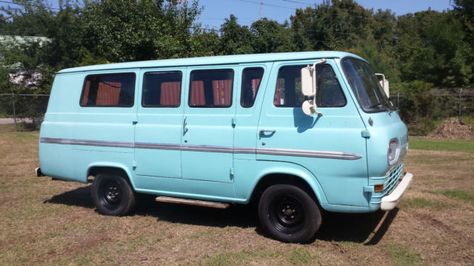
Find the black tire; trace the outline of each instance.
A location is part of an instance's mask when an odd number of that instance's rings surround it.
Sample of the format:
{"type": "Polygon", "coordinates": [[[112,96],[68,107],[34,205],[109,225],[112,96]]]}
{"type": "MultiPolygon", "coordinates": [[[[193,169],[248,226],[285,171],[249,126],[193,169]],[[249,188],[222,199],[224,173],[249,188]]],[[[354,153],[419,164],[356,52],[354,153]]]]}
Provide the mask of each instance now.
{"type": "Polygon", "coordinates": [[[300,188],[292,185],[282,184],[269,186],[263,193],[259,200],[258,213],[260,224],[264,232],[273,238],[284,242],[299,243],[306,243],[313,240],[321,224],[321,213],[314,199],[306,192],[300,188]]]}
{"type": "Polygon", "coordinates": [[[92,186],[92,197],[98,212],[104,215],[117,216],[123,216],[131,213],[135,206],[135,195],[128,181],[123,176],[110,174],[99,174],[94,179],[92,186]]]}

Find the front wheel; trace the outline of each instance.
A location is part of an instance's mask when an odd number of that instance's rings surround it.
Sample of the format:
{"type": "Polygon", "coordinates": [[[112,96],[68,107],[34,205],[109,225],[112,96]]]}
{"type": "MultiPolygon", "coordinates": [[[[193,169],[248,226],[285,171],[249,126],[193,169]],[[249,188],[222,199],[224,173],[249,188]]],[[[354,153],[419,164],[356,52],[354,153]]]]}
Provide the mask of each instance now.
{"type": "Polygon", "coordinates": [[[259,220],[263,230],[270,236],[276,239],[284,242],[303,243],[312,241],[321,224],[321,213],[314,199],[306,192],[300,188],[292,185],[278,184],[269,187],[265,190],[260,199],[258,209],[259,220]]]}
{"type": "Polygon", "coordinates": [[[135,198],[133,190],[126,179],[120,175],[102,174],[98,174],[94,179],[92,186],[92,197],[98,212],[105,215],[118,216],[123,216],[129,214],[133,209],[135,205],[135,198]]]}

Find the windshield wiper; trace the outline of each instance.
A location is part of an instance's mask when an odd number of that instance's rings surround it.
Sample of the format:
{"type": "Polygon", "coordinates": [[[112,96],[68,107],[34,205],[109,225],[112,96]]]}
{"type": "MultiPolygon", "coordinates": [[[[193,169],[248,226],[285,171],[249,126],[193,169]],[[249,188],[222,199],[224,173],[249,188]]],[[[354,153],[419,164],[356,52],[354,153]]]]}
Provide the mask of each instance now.
{"type": "Polygon", "coordinates": [[[368,107],[368,109],[382,109],[382,108],[387,111],[391,112],[392,110],[387,106],[379,102],[379,103],[374,104],[368,107]]]}

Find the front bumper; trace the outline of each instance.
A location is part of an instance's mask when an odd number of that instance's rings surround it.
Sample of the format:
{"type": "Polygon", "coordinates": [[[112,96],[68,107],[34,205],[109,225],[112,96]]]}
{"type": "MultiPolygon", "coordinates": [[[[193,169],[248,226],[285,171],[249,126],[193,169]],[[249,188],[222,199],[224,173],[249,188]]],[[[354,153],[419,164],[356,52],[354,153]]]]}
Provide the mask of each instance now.
{"type": "Polygon", "coordinates": [[[413,175],[410,173],[406,173],[397,186],[389,195],[385,196],[381,199],[381,203],[380,208],[385,211],[391,210],[395,208],[398,204],[401,199],[401,198],[406,191],[410,185],[413,179],[413,175]]]}

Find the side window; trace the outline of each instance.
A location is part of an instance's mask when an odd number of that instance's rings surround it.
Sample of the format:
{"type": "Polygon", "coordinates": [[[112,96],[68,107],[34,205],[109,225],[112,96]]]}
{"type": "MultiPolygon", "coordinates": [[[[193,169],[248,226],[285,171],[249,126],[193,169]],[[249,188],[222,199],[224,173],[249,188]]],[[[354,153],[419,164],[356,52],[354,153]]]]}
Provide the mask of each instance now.
{"type": "Polygon", "coordinates": [[[317,67],[317,93],[316,102],[318,107],[342,107],[346,105],[346,99],[335,73],[331,66],[327,64],[318,64],[317,67]]]}
{"type": "Polygon", "coordinates": [[[148,72],[144,74],[143,81],[143,88],[142,107],[179,107],[180,105],[181,92],[182,74],[180,71],[174,71],[170,72],[148,72]]]}
{"type": "Polygon", "coordinates": [[[301,90],[301,68],[305,67],[305,65],[296,65],[292,66],[285,66],[280,68],[278,74],[275,94],[274,99],[274,105],[277,107],[300,107],[304,99],[301,90]]]}
{"type": "MultiPolygon", "coordinates": [[[[304,97],[301,90],[301,69],[307,65],[298,65],[294,66],[285,66],[279,69],[275,94],[274,99],[274,105],[277,107],[301,107],[304,97]]],[[[328,64],[319,64],[317,67],[317,92],[316,99],[318,107],[341,107],[346,105],[346,99],[332,67],[328,64]]]]}
{"type": "Polygon", "coordinates": [[[191,77],[189,99],[189,107],[200,107],[207,108],[212,107],[217,108],[230,107],[232,104],[232,99],[233,81],[234,73],[232,69],[221,69],[217,70],[195,70],[191,72],[191,77]]]}
{"type": "Polygon", "coordinates": [[[80,104],[83,107],[131,107],[134,103],[135,79],[135,73],[118,73],[116,74],[90,75],[85,78],[80,104]]]}
{"type": "Polygon", "coordinates": [[[253,106],[259,89],[264,72],[264,68],[258,67],[256,68],[245,68],[242,75],[241,99],[241,106],[245,108],[249,108],[253,106]]]}

